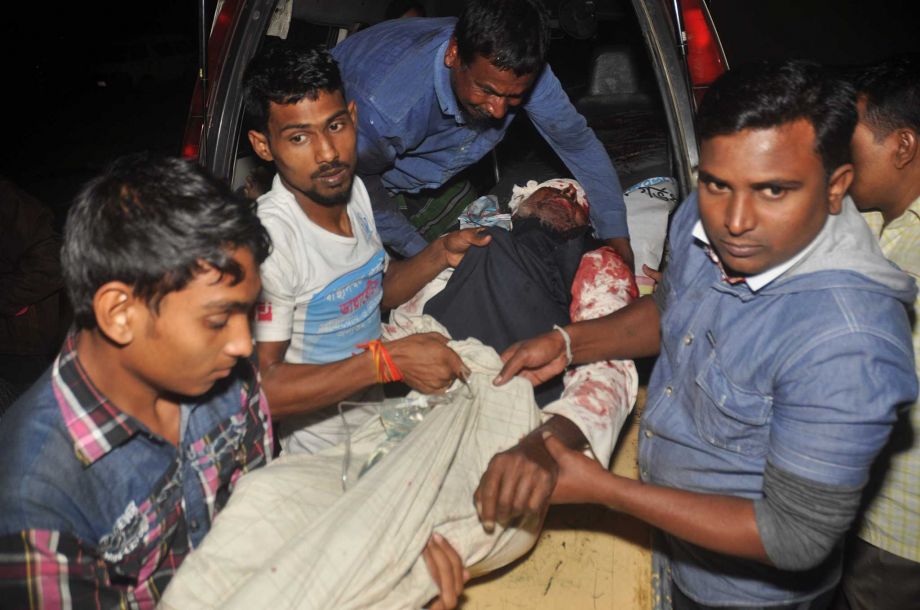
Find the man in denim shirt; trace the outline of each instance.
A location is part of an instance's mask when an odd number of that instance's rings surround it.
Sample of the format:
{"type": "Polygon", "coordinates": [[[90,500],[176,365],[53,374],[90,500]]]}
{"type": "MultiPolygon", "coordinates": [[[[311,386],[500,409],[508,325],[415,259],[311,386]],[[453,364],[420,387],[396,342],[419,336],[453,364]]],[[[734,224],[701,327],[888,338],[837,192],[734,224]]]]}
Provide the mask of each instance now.
{"type": "Polygon", "coordinates": [[[270,417],[250,355],[253,349],[249,316],[261,288],[257,265],[268,255],[269,240],[251,204],[236,199],[226,187],[185,161],[138,156],[122,158],[84,188],[69,212],[62,258],[65,282],[75,310],[76,325],[50,370],[0,420],[0,604],[5,608],[153,608],[186,555],[201,542],[241,474],[269,462],[273,445],[270,417]]]}
{"type": "Polygon", "coordinates": [[[537,383],[569,363],[658,354],[640,427],[639,465],[642,482],[616,477],[550,437],[544,440],[559,469],[554,502],[599,502],[643,519],[665,533],[656,555],[658,605],[679,608],[825,608],[840,577],[842,540],[853,520],[874,459],[888,439],[899,405],[913,401],[918,391],[906,308],[917,294],[913,279],[888,263],[851,200],[844,197],[853,175],[848,146],[857,119],[853,90],[810,63],[757,64],[728,72],[709,91],[698,114],[701,149],[698,189],[675,214],[670,233],[671,262],[653,298],[643,298],[600,321],[579,323],[510,348],[499,382],[520,371],[537,383]]]}
{"type": "Polygon", "coordinates": [[[569,100],[555,75],[544,62],[549,36],[547,17],[533,0],[471,0],[459,19],[402,19],[385,22],[351,36],[331,50],[339,64],[349,97],[358,104],[358,171],[366,185],[375,208],[375,221],[384,243],[405,256],[413,256],[427,244],[392,203],[388,194],[436,188],[492,150],[501,140],[519,108],[524,108],[534,125],[582,185],[591,204],[590,217],[598,237],[614,248],[631,267],[633,258],[629,242],[625,206],[617,174],[603,146],[569,100]]]}

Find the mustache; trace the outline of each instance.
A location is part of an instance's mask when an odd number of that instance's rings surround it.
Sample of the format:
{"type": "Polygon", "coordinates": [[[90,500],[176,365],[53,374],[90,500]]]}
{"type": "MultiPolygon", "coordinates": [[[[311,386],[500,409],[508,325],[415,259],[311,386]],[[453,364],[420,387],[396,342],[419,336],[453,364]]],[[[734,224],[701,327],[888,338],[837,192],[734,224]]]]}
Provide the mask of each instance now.
{"type": "Polygon", "coordinates": [[[312,173],[310,178],[315,179],[334,174],[343,169],[349,169],[349,165],[340,161],[333,161],[333,162],[321,164],[316,172],[312,173]]]}

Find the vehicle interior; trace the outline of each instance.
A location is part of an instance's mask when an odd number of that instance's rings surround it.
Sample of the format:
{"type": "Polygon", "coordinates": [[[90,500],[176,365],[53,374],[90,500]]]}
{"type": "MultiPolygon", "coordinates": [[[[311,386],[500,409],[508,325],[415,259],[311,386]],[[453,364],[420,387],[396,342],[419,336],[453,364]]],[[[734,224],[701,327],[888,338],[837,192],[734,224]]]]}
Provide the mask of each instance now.
{"type": "MultiPolygon", "coordinates": [[[[674,175],[666,118],[646,46],[630,0],[563,0],[548,3],[553,29],[548,61],[578,110],[583,114],[609,153],[624,189],[647,178],[674,175]]],[[[259,47],[283,37],[289,43],[332,47],[352,33],[382,20],[388,3],[300,0],[281,0],[259,40],[259,47]]],[[[570,177],[569,172],[532,126],[525,113],[520,114],[495,152],[467,170],[467,177],[481,194],[493,193],[502,204],[508,200],[513,185],[559,177],[570,177]]],[[[245,118],[241,118],[235,155],[230,177],[233,188],[240,188],[254,168],[261,164],[251,151],[246,134],[245,118]]],[[[428,0],[420,3],[429,17],[458,15],[462,1],[428,0]]]]}
{"type": "MultiPolygon", "coordinates": [[[[650,177],[673,176],[682,196],[688,195],[697,150],[692,127],[692,95],[677,48],[673,11],[670,0],[544,0],[551,16],[552,40],[547,60],[578,110],[582,113],[609,153],[624,189],[650,177]]],[[[464,608],[575,608],[588,607],[651,608],[651,532],[643,523],[600,507],[552,507],[539,542],[528,556],[471,584],[464,592],[464,608]]],[[[297,44],[332,47],[352,33],[383,20],[389,2],[358,0],[222,0],[237,7],[242,18],[226,20],[227,43],[213,44],[210,58],[221,71],[210,75],[209,105],[199,161],[217,175],[228,178],[239,189],[259,162],[250,148],[239,88],[245,66],[260,48],[282,38],[297,44]]],[[[481,194],[494,194],[501,205],[508,201],[512,185],[570,175],[522,112],[495,151],[467,170],[469,180],[481,194]]],[[[623,431],[610,470],[625,477],[637,478],[637,417],[633,414],[623,431]]],[[[464,0],[421,0],[427,17],[459,15],[464,0]]],[[[637,412],[644,404],[644,388],[640,388],[637,412]]]]}

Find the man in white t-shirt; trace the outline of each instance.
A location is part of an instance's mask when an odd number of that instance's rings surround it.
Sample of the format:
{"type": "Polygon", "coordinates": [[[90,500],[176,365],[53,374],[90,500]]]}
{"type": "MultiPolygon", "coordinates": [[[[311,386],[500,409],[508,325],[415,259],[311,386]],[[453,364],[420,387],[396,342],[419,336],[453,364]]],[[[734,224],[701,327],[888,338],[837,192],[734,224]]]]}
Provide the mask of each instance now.
{"type": "MultiPolygon", "coordinates": [[[[273,251],[262,267],[263,289],[255,316],[255,333],[262,378],[273,416],[280,420],[283,450],[315,452],[344,440],[346,429],[334,405],[343,400],[380,399],[381,373],[387,355],[410,387],[429,393],[444,389],[466,370],[458,355],[446,346],[447,339],[435,333],[418,334],[383,344],[385,353],[376,357],[367,344],[380,339],[380,309],[398,306],[445,268],[456,265],[471,245],[485,245],[489,237],[474,230],[454,232],[436,241],[417,256],[405,261],[388,260],[377,232],[367,192],[360,179],[354,177],[356,158],[356,107],[346,103],[339,71],[329,54],[315,50],[305,51],[277,45],[253,59],[244,78],[246,101],[255,127],[247,134],[258,157],[274,163],[277,173],[271,190],[258,199],[258,214],[273,240],[273,251]]],[[[360,424],[371,410],[359,408],[346,412],[349,427],[360,424]]]]}

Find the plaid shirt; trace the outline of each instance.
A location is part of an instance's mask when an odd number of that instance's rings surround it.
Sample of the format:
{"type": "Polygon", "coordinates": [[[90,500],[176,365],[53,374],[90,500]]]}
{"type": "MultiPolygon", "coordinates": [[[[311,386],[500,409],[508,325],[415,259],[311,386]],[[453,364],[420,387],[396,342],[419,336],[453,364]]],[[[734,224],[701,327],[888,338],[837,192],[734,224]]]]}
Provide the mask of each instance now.
{"type": "Polygon", "coordinates": [[[224,506],[239,475],[271,460],[272,436],[269,412],[253,365],[241,360],[231,377],[218,383],[208,394],[181,406],[181,440],[177,448],[149,431],[143,424],[118,409],[94,386],[77,358],[74,336],[70,336],[53,366],[0,422],[0,490],[0,604],[5,608],[153,608],[187,553],[201,541],[217,512],[224,506]]]}
{"type": "MultiPolygon", "coordinates": [[[[901,557],[920,563],[920,401],[910,405],[910,427],[897,426],[890,445],[894,450],[881,487],[866,513],[859,536],[874,545],[901,557]],[[899,431],[904,434],[903,443],[899,435],[899,431]]],[[[880,245],[886,257],[920,282],[920,197],[903,214],[886,226],[880,212],[865,213],[864,217],[875,234],[879,236],[880,245]]],[[[913,342],[918,374],[920,378],[920,323],[914,323],[913,342]]],[[[920,294],[914,304],[915,314],[920,314],[920,294]]]]}

